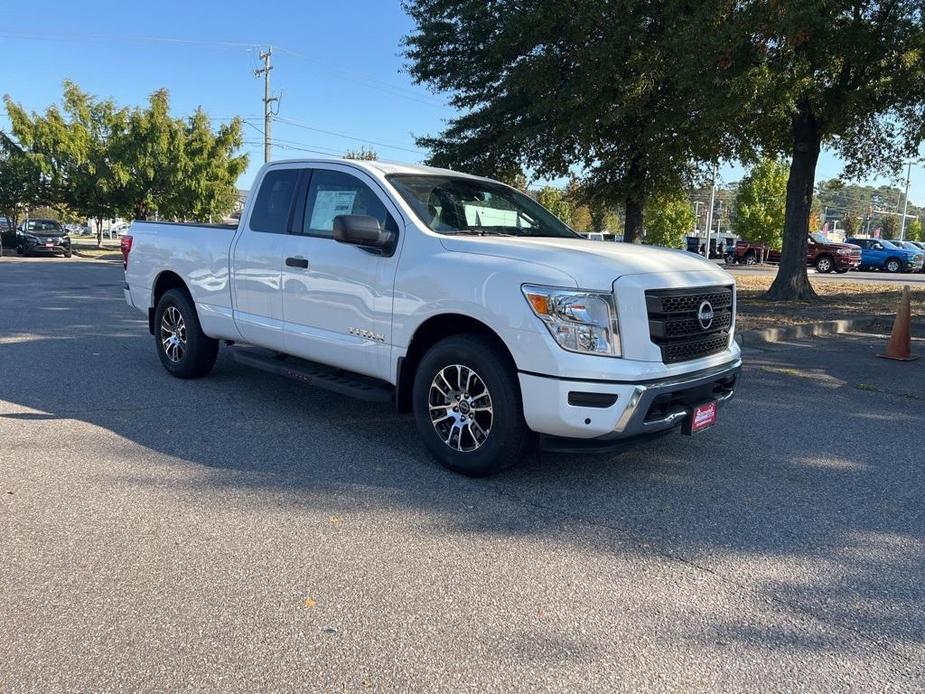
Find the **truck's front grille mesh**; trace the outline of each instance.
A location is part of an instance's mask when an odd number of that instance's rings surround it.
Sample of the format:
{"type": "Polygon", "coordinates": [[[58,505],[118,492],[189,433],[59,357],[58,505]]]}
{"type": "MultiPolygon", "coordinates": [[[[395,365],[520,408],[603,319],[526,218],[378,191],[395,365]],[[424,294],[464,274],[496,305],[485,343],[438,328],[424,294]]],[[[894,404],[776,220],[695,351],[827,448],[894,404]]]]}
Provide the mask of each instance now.
{"type": "Polygon", "coordinates": [[[645,292],[651,340],[660,347],[664,364],[696,359],[723,351],[728,345],[730,332],[733,322],[733,291],[731,287],[718,286],[691,290],[650,290],[645,292]]]}

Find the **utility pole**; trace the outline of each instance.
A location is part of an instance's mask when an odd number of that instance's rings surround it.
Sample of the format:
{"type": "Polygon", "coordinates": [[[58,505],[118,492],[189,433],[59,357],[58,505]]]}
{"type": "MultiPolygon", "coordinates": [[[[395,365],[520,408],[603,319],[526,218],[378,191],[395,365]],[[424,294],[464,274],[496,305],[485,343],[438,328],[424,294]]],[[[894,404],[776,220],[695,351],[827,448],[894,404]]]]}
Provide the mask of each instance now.
{"type": "Polygon", "coordinates": [[[270,72],[272,68],[270,61],[272,53],[272,47],[268,47],[266,51],[259,53],[259,59],[263,61],[265,67],[255,70],[255,77],[259,78],[262,74],[264,78],[264,96],[263,100],[264,108],[264,159],[265,163],[269,162],[272,157],[272,119],[273,115],[271,107],[272,103],[278,101],[278,97],[270,97],[270,72]]]}
{"type": "Polygon", "coordinates": [[[712,230],[713,214],[713,209],[715,200],[716,184],[717,166],[714,162],[712,169],[712,183],[710,201],[706,216],[706,222],[705,226],[706,230],[706,251],[705,255],[709,260],[709,247],[712,230]]]}
{"type": "Polygon", "coordinates": [[[908,163],[904,200],[903,213],[901,222],[900,237],[901,241],[906,240],[904,236],[906,225],[906,218],[908,207],[908,198],[910,183],[912,161],[908,163]]]}

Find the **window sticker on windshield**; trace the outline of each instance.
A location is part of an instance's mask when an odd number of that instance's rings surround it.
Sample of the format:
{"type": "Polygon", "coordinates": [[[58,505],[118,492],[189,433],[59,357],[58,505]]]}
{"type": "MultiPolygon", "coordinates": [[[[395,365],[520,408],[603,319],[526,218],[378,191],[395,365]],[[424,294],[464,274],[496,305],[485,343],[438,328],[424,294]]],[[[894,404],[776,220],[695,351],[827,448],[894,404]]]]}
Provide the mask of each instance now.
{"type": "Polygon", "coordinates": [[[357,190],[317,190],[310,223],[310,229],[328,230],[333,229],[333,222],[334,216],[352,214],[355,199],[357,194],[357,190]]]}

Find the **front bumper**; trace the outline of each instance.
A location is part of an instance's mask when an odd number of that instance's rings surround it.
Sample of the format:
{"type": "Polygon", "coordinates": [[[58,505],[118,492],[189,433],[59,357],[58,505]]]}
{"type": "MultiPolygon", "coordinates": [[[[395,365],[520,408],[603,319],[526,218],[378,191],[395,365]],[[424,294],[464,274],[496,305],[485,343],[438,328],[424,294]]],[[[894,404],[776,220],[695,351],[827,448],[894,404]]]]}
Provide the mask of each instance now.
{"type": "Polygon", "coordinates": [[[656,434],[673,429],[683,423],[693,406],[712,400],[722,405],[733,398],[742,360],[737,358],[725,364],[688,374],[637,383],[573,380],[523,373],[519,374],[525,419],[530,428],[548,438],[577,440],[575,444],[605,445],[627,439],[656,434]]]}
{"type": "Polygon", "coordinates": [[[861,260],[859,256],[845,256],[835,255],[835,265],[837,269],[856,269],[861,264],[861,260]]]}

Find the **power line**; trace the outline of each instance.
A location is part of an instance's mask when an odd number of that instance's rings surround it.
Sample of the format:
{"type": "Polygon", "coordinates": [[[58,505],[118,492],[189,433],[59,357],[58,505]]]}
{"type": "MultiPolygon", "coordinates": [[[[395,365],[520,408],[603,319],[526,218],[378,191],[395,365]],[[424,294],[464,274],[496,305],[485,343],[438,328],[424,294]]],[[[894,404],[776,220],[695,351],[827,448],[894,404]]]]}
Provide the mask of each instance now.
{"type": "Polygon", "coordinates": [[[24,40],[67,41],[111,41],[160,43],[207,46],[226,48],[236,48],[259,49],[259,44],[240,42],[174,38],[170,37],[135,35],[127,35],[81,32],[34,32],[12,29],[0,29],[0,37],[24,40]]]}
{"type": "Polygon", "coordinates": [[[393,144],[378,141],[314,127],[288,118],[278,117],[277,120],[285,124],[311,131],[355,141],[365,144],[369,144],[421,155],[426,154],[424,151],[393,144]]]}
{"type": "Polygon", "coordinates": [[[297,51],[285,48],[277,48],[279,52],[284,53],[323,66],[327,72],[336,74],[348,80],[389,93],[395,96],[426,105],[438,107],[445,107],[445,103],[436,99],[427,98],[406,88],[345,70],[336,68],[332,70],[327,62],[322,61],[297,51]]]}

